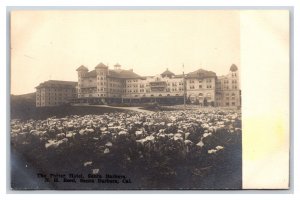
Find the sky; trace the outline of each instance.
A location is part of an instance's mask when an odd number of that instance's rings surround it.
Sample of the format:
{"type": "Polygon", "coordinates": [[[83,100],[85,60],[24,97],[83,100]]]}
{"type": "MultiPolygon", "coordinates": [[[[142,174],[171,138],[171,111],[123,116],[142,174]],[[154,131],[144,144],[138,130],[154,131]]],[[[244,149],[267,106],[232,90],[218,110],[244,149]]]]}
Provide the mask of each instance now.
{"type": "Polygon", "coordinates": [[[43,11],[11,11],[11,94],[23,94],[34,92],[37,85],[42,82],[49,80],[56,80],[77,81],[77,74],[76,70],[81,64],[93,70],[96,65],[101,62],[107,65],[112,69],[114,64],[120,63],[123,69],[132,69],[136,73],[143,76],[160,74],[167,68],[176,74],[183,74],[183,63],[185,74],[200,68],[216,72],[218,76],[228,74],[230,66],[234,63],[240,68],[240,11],[188,10],[129,10],[73,11],[67,10],[61,11],[43,11]]]}

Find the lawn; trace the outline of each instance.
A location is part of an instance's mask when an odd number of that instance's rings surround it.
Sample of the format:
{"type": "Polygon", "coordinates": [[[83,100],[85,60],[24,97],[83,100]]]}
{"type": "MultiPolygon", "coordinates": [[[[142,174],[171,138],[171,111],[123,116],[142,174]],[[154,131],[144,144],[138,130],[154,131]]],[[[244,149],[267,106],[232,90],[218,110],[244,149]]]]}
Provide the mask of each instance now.
{"type": "Polygon", "coordinates": [[[51,117],[55,116],[56,117],[63,117],[71,115],[84,115],[95,114],[100,115],[106,113],[125,112],[127,112],[122,109],[111,108],[101,107],[97,107],[77,106],[73,106],[67,105],[55,107],[42,107],[38,108],[34,106],[30,105],[14,106],[12,104],[11,109],[11,119],[19,119],[26,120],[30,119],[41,120],[51,117]]]}

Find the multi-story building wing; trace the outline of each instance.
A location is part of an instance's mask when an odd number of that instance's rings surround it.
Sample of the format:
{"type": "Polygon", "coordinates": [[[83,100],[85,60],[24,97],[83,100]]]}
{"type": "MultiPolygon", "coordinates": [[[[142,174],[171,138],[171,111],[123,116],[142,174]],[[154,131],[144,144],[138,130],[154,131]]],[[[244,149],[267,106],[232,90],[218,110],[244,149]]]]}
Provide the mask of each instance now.
{"type": "Polygon", "coordinates": [[[191,103],[195,103],[203,106],[207,106],[209,105],[214,106],[215,102],[216,85],[216,81],[217,77],[215,73],[211,71],[207,71],[202,69],[199,69],[199,70],[189,73],[186,75],[187,97],[189,99],[191,103]]]}
{"type": "Polygon", "coordinates": [[[114,66],[114,70],[110,70],[107,66],[101,63],[96,66],[94,70],[90,71],[85,66],[81,66],[76,70],[78,73],[78,98],[83,100],[85,99],[89,99],[89,101],[94,103],[105,102],[105,100],[119,99],[128,94],[132,94],[137,93],[137,88],[136,84],[140,76],[134,73],[133,70],[125,70],[121,69],[121,65],[117,64],[114,66]]]}
{"type": "Polygon", "coordinates": [[[70,102],[70,100],[76,98],[77,96],[76,90],[77,82],[65,81],[50,80],[39,84],[36,88],[36,107],[55,106],[61,105],[70,102]]]}
{"type": "Polygon", "coordinates": [[[75,86],[76,82],[50,81],[40,84],[37,88],[36,106],[52,106],[59,105],[73,98],[71,102],[84,103],[92,103],[99,104],[114,102],[148,102],[171,103],[183,103],[185,98],[187,103],[196,104],[202,106],[230,106],[241,107],[241,94],[239,84],[239,78],[237,66],[233,64],[230,68],[229,73],[225,76],[217,76],[215,72],[200,69],[189,73],[176,75],[168,69],[156,76],[141,76],[133,72],[133,69],[127,70],[121,69],[121,65],[117,64],[112,69],[100,62],[92,71],[83,65],[77,68],[78,76],[78,95],[74,97],[75,86]]]}
{"type": "Polygon", "coordinates": [[[230,68],[230,73],[225,76],[217,76],[215,72],[200,69],[186,74],[176,75],[168,69],[159,75],[155,76],[148,76],[142,77],[132,71],[134,70],[125,70],[121,69],[121,65],[116,64],[112,70],[102,63],[101,63],[95,67],[95,70],[89,71],[86,67],[82,66],[77,69],[78,73],[78,98],[81,99],[88,98],[88,101],[101,102],[110,101],[114,99],[121,100],[124,102],[146,102],[154,100],[160,102],[162,99],[165,103],[167,99],[177,98],[183,100],[184,96],[188,103],[197,104],[201,106],[240,106],[240,94],[238,72],[237,66],[233,64],[230,68]]]}
{"type": "Polygon", "coordinates": [[[225,107],[232,106],[240,107],[241,105],[241,92],[239,84],[239,77],[237,65],[233,64],[231,65],[229,73],[225,76],[219,76],[217,80],[216,97],[216,105],[219,106],[225,107]]]}

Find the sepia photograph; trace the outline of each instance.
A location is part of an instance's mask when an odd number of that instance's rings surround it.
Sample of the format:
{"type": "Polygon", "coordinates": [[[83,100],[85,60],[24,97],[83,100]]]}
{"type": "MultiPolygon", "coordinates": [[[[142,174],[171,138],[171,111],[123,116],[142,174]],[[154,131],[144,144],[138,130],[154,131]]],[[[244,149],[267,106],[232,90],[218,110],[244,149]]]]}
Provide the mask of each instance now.
{"type": "Polygon", "coordinates": [[[241,61],[241,11],[237,10],[19,10],[10,12],[10,139],[10,186],[12,190],[221,190],[243,190],[243,158],[244,154],[243,129],[243,99],[244,91],[241,86],[244,80],[240,73],[245,69],[241,61]]]}

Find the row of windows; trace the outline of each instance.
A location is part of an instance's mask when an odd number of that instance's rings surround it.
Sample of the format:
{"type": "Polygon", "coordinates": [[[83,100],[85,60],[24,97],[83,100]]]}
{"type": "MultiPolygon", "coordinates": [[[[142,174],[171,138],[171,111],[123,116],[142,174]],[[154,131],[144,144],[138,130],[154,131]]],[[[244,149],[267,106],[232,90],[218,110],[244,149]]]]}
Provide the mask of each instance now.
{"type": "Polygon", "coordinates": [[[43,104],[44,106],[45,104],[52,105],[50,104],[54,105],[58,105],[64,103],[63,101],[58,101],[54,102],[48,101],[49,102],[45,102],[41,103],[37,102],[37,105],[43,104]]]}
{"type": "MultiPolygon", "coordinates": [[[[229,79],[228,81],[227,79],[222,82],[225,84],[229,84],[229,79]]],[[[231,82],[232,84],[237,83],[237,80],[232,80],[231,82]]],[[[221,84],[221,82],[216,83],[219,84],[221,84]]]]}
{"type": "Polygon", "coordinates": [[[127,80],[127,83],[136,82],[138,82],[138,80],[127,80]]]}
{"type": "MultiPolygon", "coordinates": [[[[224,86],[223,88],[219,87],[217,88],[220,89],[229,90],[230,88],[229,86],[224,86]]],[[[238,89],[239,88],[235,85],[234,84],[231,88],[234,89],[238,89]]]]}
{"type": "MultiPolygon", "coordinates": [[[[209,88],[213,88],[212,85],[207,85],[206,88],[211,89],[209,88]]],[[[195,87],[196,86],[192,85],[191,84],[190,89],[195,89],[195,87]]],[[[202,87],[202,85],[199,85],[200,90],[202,87]]]]}
{"type": "Polygon", "coordinates": [[[59,88],[55,89],[57,88],[44,88],[40,90],[37,90],[37,94],[40,92],[54,92],[52,91],[57,92],[74,92],[77,90],[74,88],[66,88],[68,89],[59,88]]]}
{"type": "MultiPolygon", "coordinates": [[[[153,97],[160,97],[164,95],[160,94],[157,95],[152,94],[148,96],[153,97]]],[[[179,96],[179,94],[172,95],[170,94],[165,95],[168,96],[179,96]]],[[[144,94],[142,95],[141,95],[141,97],[145,97],[148,95],[144,94]]],[[[135,97],[139,97],[140,95],[136,94],[136,95],[133,96],[135,97]]]]}
{"type": "MultiPolygon", "coordinates": [[[[230,96],[230,93],[225,93],[225,96],[230,96]]],[[[236,94],[235,93],[231,93],[231,96],[235,96],[236,94]]]]}
{"type": "Polygon", "coordinates": [[[99,77],[98,75],[97,80],[106,80],[106,77],[101,77],[103,76],[99,77]]]}
{"type": "MultiPolygon", "coordinates": [[[[51,100],[62,100],[67,98],[62,97],[58,97],[54,96],[56,97],[50,96],[52,97],[49,96],[48,98],[42,97],[39,99],[35,99],[38,101],[41,99],[41,101],[43,101],[47,99],[50,101],[51,100]]],[[[72,96],[67,96],[70,97],[72,96]]]]}
{"type": "MultiPolygon", "coordinates": [[[[135,93],[139,92],[143,93],[144,92],[148,93],[152,92],[148,89],[144,90],[146,89],[139,89],[141,90],[135,89],[131,90],[126,90],[123,92],[131,93],[135,93]]],[[[183,91],[183,88],[177,88],[179,89],[175,88],[171,88],[173,89],[168,88],[167,87],[166,92],[172,92],[170,91],[174,92],[179,91],[183,91]]]]}
{"type": "Polygon", "coordinates": [[[36,94],[36,98],[37,97],[40,98],[38,97],[51,96],[73,96],[71,95],[76,93],[48,93],[44,94],[40,94],[42,95],[36,94]]]}
{"type": "MultiPolygon", "coordinates": [[[[212,81],[212,79],[206,79],[207,84],[208,83],[211,83],[212,81]]],[[[190,80],[189,83],[195,83],[195,80],[190,80]]],[[[199,83],[202,83],[202,80],[198,80],[199,83]]]]}
{"type": "MultiPolygon", "coordinates": [[[[218,97],[217,96],[216,100],[221,101],[222,99],[218,97]]],[[[230,101],[230,97],[229,97],[224,98],[228,101],[229,99],[230,101]]],[[[235,97],[231,97],[231,100],[236,100],[235,97]]]]}

